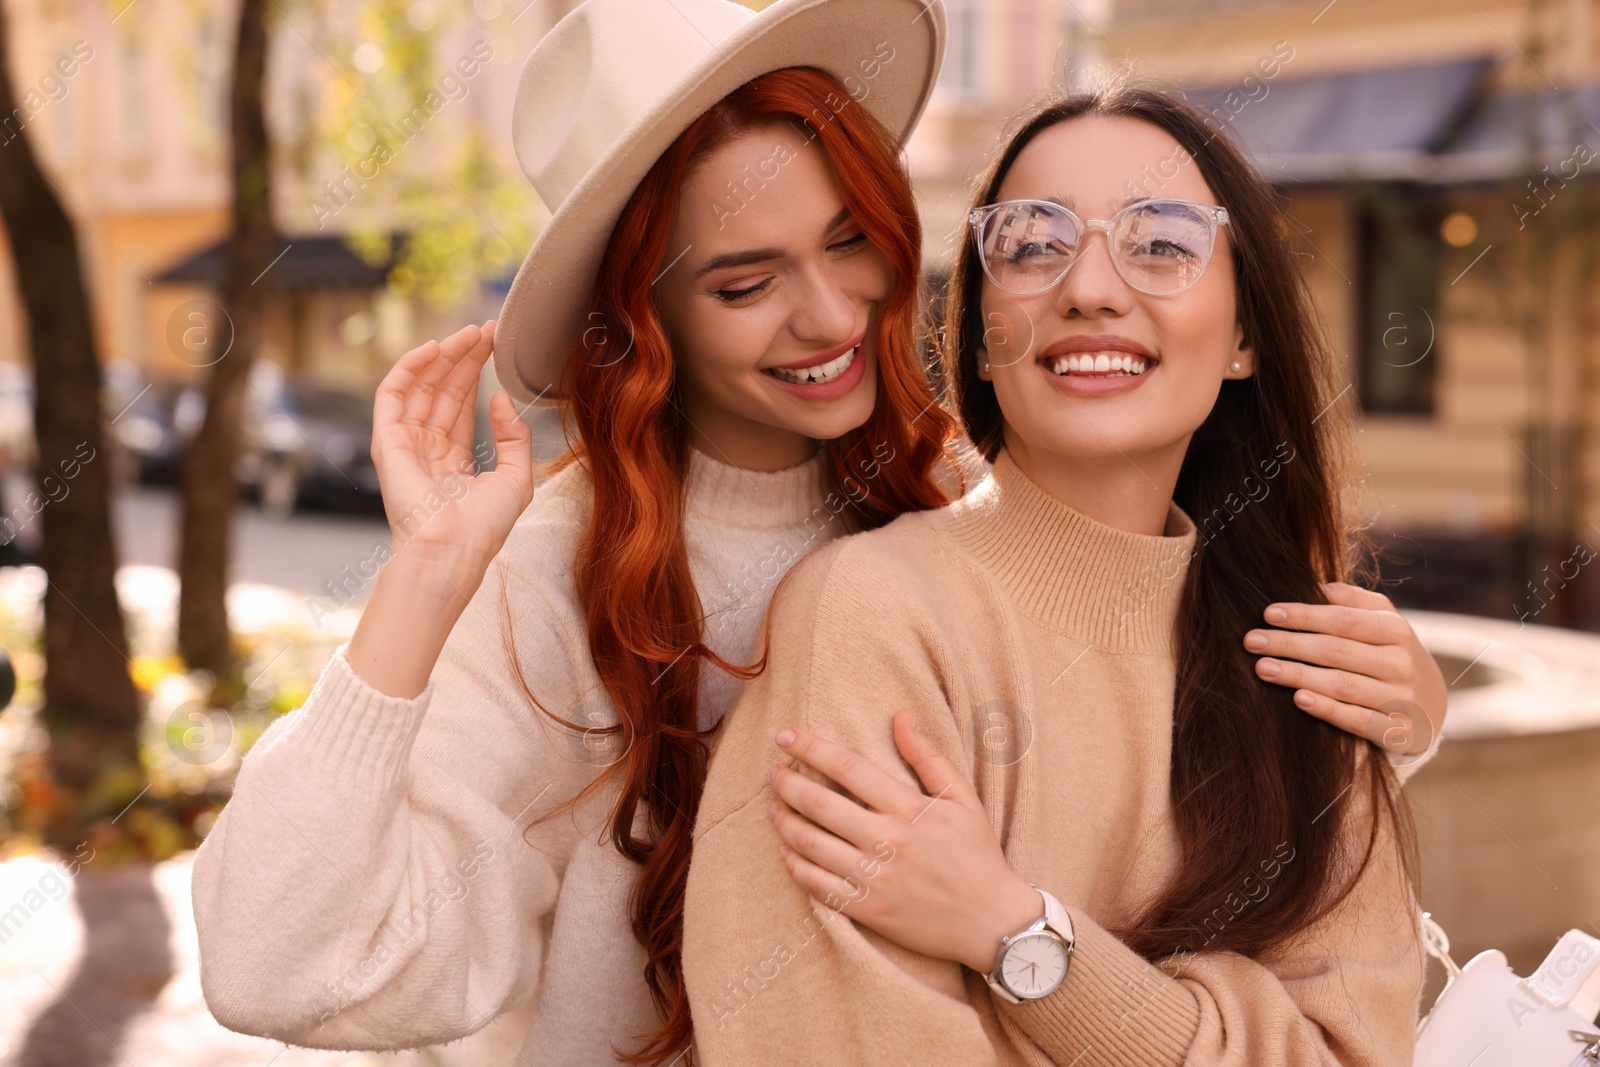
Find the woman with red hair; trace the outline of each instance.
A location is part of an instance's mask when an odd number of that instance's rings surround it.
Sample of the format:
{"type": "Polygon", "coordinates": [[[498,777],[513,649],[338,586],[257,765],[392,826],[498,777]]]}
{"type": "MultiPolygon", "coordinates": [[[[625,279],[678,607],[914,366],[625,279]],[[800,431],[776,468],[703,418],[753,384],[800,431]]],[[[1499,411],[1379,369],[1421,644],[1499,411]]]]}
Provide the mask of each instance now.
{"type": "Polygon", "coordinates": [[[554,216],[516,277],[500,319],[406,353],[377,390],[373,452],[395,541],[351,641],[340,647],[302,707],[273,724],[244,760],[233,795],[196,857],[193,880],[204,996],[227,1027],[321,1048],[399,1049],[458,1039],[538,996],[520,1063],[674,1062],[691,1044],[679,945],[691,836],[714,728],[747,668],[774,584],[810,547],[946,501],[960,481],[946,451],[955,423],[930,388],[917,328],[921,232],[899,149],[930,92],[943,42],[943,11],[918,0],[781,0],[758,15],[726,0],[589,0],[547,35],[523,68],[512,131],[518,157],[554,216]],[[560,398],[574,445],[534,493],[530,433],[513,406],[560,398]],[[506,394],[490,401],[498,466],[473,477],[470,434],[479,372],[492,352],[506,394]]]}

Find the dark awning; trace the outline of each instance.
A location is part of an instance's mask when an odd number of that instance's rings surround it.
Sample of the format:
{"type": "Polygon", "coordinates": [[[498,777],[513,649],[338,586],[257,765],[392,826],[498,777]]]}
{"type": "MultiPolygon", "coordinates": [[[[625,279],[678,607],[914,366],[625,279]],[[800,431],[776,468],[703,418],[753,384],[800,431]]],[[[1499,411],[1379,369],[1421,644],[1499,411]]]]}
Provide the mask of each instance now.
{"type": "Polygon", "coordinates": [[[1488,99],[1459,138],[1439,159],[1433,180],[1449,185],[1495,180],[1538,172],[1543,165],[1569,178],[1581,168],[1591,176],[1600,170],[1592,165],[1594,156],[1600,155],[1600,86],[1590,85],[1567,89],[1495,94],[1488,99]],[[1574,156],[1581,145],[1588,150],[1574,156]]]}
{"type": "MultiPolygon", "coordinates": [[[[296,292],[339,290],[370,290],[385,287],[390,265],[370,265],[348,247],[343,236],[279,237],[273,254],[282,256],[269,268],[279,291],[296,292]]],[[[226,245],[225,239],[202,249],[158,276],[156,282],[190,283],[216,286],[220,281],[226,245]]],[[[398,248],[406,235],[402,232],[392,235],[392,248],[398,248]]]]}
{"type": "Polygon", "coordinates": [[[1263,81],[1267,95],[1251,100],[1242,86],[1188,91],[1187,97],[1208,111],[1231,117],[1232,126],[1272,180],[1280,182],[1340,182],[1350,180],[1431,180],[1440,156],[1462,133],[1483,100],[1492,61],[1484,57],[1446,63],[1263,81]]]}

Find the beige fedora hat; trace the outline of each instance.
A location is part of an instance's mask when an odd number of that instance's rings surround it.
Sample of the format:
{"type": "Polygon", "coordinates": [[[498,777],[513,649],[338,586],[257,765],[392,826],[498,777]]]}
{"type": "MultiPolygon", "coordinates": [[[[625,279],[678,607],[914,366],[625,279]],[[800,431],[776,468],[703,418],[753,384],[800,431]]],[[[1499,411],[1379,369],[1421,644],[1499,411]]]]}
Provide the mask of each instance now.
{"type": "Polygon", "coordinates": [[[810,65],[841,80],[891,133],[903,142],[921,115],[936,79],[946,39],[942,0],[778,0],[759,13],[731,0],[587,0],[557,24],[530,54],[521,72],[514,103],[512,138],[518,161],[552,216],[515,276],[498,321],[494,358],[497,379],[519,405],[559,400],[555,385],[568,350],[582,328],[606,244],[626,202],[658,158],[697,117],[743,83],[779,68],[810,65]]]}

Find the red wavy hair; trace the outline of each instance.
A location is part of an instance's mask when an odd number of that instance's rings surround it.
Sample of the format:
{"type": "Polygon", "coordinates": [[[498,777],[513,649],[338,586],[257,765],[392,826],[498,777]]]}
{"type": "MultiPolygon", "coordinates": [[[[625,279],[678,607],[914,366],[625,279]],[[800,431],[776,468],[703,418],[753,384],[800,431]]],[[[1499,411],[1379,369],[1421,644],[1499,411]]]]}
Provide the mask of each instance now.
{"type": "MultiPolygon", "coordinates": [[[[665,1025],[641,1036],[641,1049],[619,1054],[626,1063],[661,1064],[687,1052],[693,1032],[681,961],[684,904],[694,821],[706,778],[710,736],[698,730],[697,707],[703,663],[747,680],[765,668],[766,655],[750,666],[728,663],[702,643],[705,616],[690,572],[683,525],[683,486],[689,448],[672,352],[652,296],[652,282],[661,271],[684,177],[706,154],[772,119],[802,123],[830,160],[853,218],[896,271],[895,289],[880,309],[876,406],[867,423],[830,443],[830,488],[844,497],[847,529],[879,527],[905,512],[943,506],[950,498],[935,477],[956,431],[956,422],[933,392],[919,329],[920,226],[910,185],[893,137],[834,77],[812,68],[774,71],[747,83],[702,114],[656,162],[624,208],[604,255],[587,329],[569,350],[560,386],[571,401],[563,416],[579,442],[549,467],[586,466],[593,484],[593,503],[574,562],[577,592],[585,611],[591,659],[619,715],[613,732],[625,754],[558,810],[565,810],[614,780],[621,787],[610,817],[610,837],[621,853],[642,866],[630,904],[633,933],[649,954],[645,978],[665,1025]],[[642,810],[648,834],[633,833],[642,810]]],[[[550,713],[523,681],[507,625],[507,651],[530,701],[566,728],[599,732],[550,713]]]]}

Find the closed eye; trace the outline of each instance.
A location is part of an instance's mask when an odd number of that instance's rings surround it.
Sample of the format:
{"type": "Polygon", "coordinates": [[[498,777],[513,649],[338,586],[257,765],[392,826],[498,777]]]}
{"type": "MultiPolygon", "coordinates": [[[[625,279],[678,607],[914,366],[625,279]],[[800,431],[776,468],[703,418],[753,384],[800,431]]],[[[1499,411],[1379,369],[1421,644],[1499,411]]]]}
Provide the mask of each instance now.
{"type": "MultiPolygon", "coordinates": [[[[769,278],[757,284],[739,289],[717,289],[712,294],[724,303],[735,305],[749,300],[770,286],[773,279],[769,278]]],[[[868,240],[865,231],[860,231],[853,236],[827,246],[829,251],[850,252],[863,245],[868,240]]]]}
{"type": "Polygon", "coordinates": [[[739,289],[721,289],[714,291],[714,296],[726,303],[738,303],[766,289],[772,283],[770,278],[755,285],[739,289]]]}

